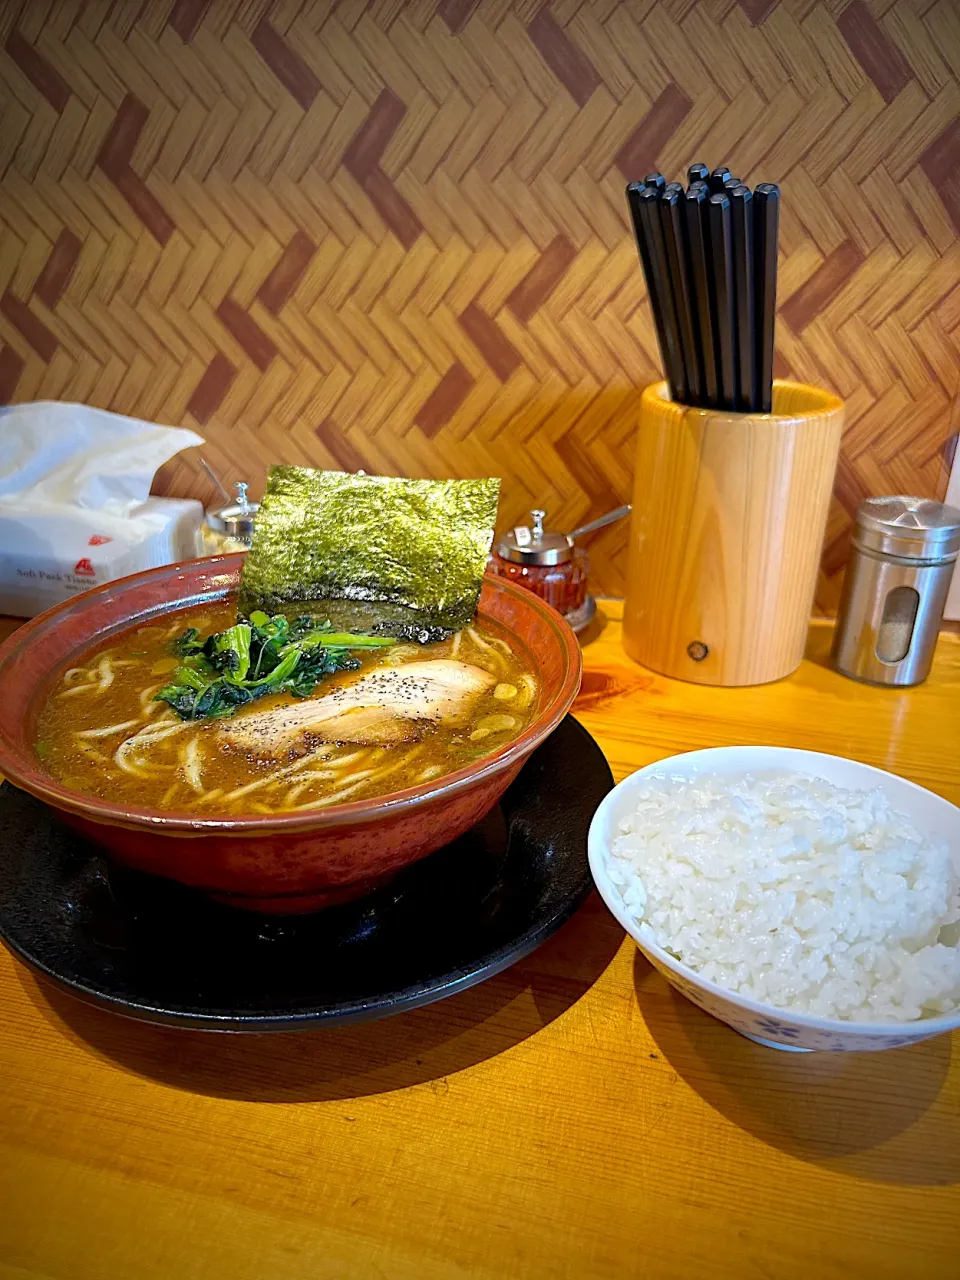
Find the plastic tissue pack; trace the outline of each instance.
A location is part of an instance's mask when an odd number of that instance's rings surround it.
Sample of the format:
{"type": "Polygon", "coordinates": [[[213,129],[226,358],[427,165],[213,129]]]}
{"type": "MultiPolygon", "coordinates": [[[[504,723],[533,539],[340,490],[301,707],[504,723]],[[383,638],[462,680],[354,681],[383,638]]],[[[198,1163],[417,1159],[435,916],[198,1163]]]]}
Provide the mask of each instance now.
{"type": "Polygon", "coordinates": [[[183,449],[204,443],[201,437],[190,431],[160,426],[79,405],[59,403],[31,403],[0,409],[0,613],[29,617],[84,590],[138,571],[200,555],[199,535],[204,513],[200,501],[151,497],[149,492],[157,469],[183,449]]]}

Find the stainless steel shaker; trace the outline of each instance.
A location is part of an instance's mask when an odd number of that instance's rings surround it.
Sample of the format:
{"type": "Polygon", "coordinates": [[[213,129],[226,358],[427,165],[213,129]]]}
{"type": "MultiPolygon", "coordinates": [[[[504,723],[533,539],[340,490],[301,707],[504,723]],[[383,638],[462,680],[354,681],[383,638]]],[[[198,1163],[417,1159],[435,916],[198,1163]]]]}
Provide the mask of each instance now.
{"type": "Polygon", "coordinates": [[[213,532],[248,547],[252,544],[256,517],[259,510],[259,503],[249,501],[247,497],[248,485],[244,482],[237,482],[235,486],[237,496],[235,500],[218,509],[208,509],[206,513],[207,524],[213,532]]]}
{"type": "Polygon", "coordinates": [[[960,547],[960,510],[931,500],[902,496],[868,498],[857,511],[851,558],[847,568],[831,658],[837,670],[853,678],[878,685],[905,686],[919,684],[929,674],[946,599],[960,547]]]}

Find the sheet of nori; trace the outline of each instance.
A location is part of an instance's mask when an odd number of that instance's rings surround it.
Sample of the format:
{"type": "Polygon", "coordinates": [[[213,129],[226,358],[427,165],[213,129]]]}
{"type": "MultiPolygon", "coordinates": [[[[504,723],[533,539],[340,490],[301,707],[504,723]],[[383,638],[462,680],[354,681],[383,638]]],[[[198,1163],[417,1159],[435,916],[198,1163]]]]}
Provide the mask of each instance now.
{"type": "Polygon", "coordinates": [[[238,611],[247,617],[254,608],[272,612],[294,603],[330,600],[381,602],[384,621],[376,629],[417,639],[461,628],[474,617],[494,530],[500,485],[499,479],[434,481],[333,472],[284,465],[271,467],[256,523],[252,547],[244,561],[238,611]]]}

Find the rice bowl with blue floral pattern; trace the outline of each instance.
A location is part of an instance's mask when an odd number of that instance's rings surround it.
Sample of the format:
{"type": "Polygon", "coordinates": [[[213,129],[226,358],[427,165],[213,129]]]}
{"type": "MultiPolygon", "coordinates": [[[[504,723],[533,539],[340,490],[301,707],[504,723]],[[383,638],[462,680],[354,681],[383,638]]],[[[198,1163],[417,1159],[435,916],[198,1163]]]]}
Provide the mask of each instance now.
{"type": "Polygon", "coordinates": [[[790,748],[736,747],[688,753],[644,768],[615,787],[595,815],[589,838],[590,866],[602,898],[648,959],[690,1000],[751,1038],[776,1048],[836,1050],[893,1048],[960,1026],[960,809],[911,782],[858,762],[790,748]]]}

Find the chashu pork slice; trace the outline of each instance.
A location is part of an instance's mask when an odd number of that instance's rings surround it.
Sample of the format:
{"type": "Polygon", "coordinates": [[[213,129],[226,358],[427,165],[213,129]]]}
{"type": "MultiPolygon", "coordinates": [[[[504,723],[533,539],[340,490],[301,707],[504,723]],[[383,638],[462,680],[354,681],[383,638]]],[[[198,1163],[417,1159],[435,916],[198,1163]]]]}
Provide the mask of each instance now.
{"type": "Polygon", "coordinates": [[[377,669],[319,698],[308,699],[260,713],[251,712],[223,721],[218,731],[230,744],[252,755],[275,759],[309,743],[338,742],[375,745],[418,740],[425,725],[444,723],[453,726],[464,722],[476,701],[496,684],[497,678],[478,667],[453,660],[439,659],[377,669]]]}

